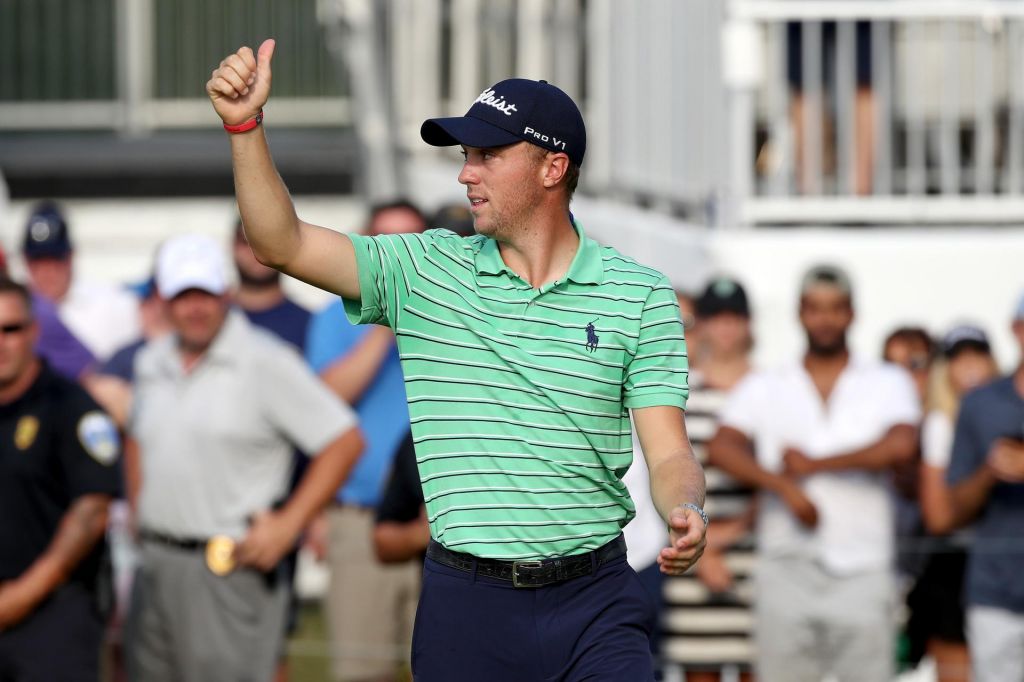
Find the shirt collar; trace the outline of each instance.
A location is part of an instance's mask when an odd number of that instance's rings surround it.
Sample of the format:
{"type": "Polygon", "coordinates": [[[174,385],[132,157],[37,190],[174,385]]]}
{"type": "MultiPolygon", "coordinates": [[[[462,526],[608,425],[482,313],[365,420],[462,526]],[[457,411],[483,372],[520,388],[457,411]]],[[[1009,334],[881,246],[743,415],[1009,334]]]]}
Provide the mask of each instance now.
{"type": "MultiPolygon", "coordinates": [[[[599,284],[603,281],[604,267],[599,244],[587,236],[578,221],[573,219],[572,224],[579,237],[579,246],[566,275],[566,279],[579,284],[599,284]]],[[[515,276],[514,272],[503,261],[496,240],[487,238],[475,258],[475,266],[478,274],[498,275],[504,273],[515,276]]]]}
{"type": "MultiPolygon", "coordinates": [[[[242,351],[247,345],[247,337],[252,325],[240,311],[232,307],[228,312],[224,322],[215,339],[199,361],[202,365],[211,362],[229,364],[237,361],[242,351]]],[[[161,360],[165,369],[173,374],[180,374],[182,370],[182,362],[175,334],[169,334],[155,342],[161,344],[161,360]]]]}

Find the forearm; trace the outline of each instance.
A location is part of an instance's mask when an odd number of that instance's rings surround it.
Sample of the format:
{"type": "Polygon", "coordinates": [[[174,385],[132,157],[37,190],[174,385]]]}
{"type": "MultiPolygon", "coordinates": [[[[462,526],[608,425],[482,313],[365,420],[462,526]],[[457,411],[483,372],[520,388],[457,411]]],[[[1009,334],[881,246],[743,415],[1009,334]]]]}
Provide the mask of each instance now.
{"type": "Polygon", "coordinates": [[[322,371],[321,378],[342,400],[351,405],[357,403],[372,382],[391,349],[394,342],[393,333],[386,327],[374,326],[350,352],[330,365],[322,371]]]}
{"type": "Polygon", "coordinates": [[[290,196],[272,161],[263,126],[258,126],[248,132],[230,135],[236,197],[248,242],[257,258],[262,262],[273,267],[281,268],[291,261],[298,252],[301,239],[298,219],[290,196]]]}
{"type": "Polygon", "coordinates": [[[951,487],[950,492],[950,499],[954,526],[965,524],[976,518],[986,504],[992,490],[998,480],[992,470],[987,465],[983,465],[970,476],[951,487]]]}
{"type": "Polygon", "coordinates": [[[921,466],[919,489],[919,498],[922,517],[926,529],[933,534],[945,534],[954,528],[954,512],[950,489],[945,480],[945,469],[931,466],[926,464],[921,466]]]}
{"type": "Polygon", "coordinates": [[[133,514],[137,513],[139,495],[142,484],[142,469],[140,452],[138,443],[133,437],[126,437],[124,445],[123,469],[127,499],[133,514]]]}
{"type": "Polygon", "coordinates": [[[362,436],[358,428],[353,428],[334,441],[313,458],[295,491],[282,509],[280,513],[297,536],[332,498],[345,480],[358,459],[364,446],[362,436]]]}
{"type": "Polygon", "coordinates": [[[429,542],[429,527],[424,517],[405,523],[393,522],[379,522],[374,529],[373,539],[377,558],[382,562],[387,563],[407,561],[415,557],[425,550],[429,542]]]}
{"type": "Polygon", "coordinates": [[[688,502],[703,508],[705,500],[705,479],[703,469],[688,446],[673,456],[662,458],[656,463],[649,466],[650,489],[653,502],[660,515],[667,521],[672,510],[688,502]]]}
{"type": "Polygon", "coordinates": [[[878,471],[885,470],[913,458],[917,444],[917,433],[915,428],[908,425],[902,425],[893,428],[880,440],[864,448],[847,453],[815,460],[815,469],[819,472],[831,472],[847,470],[855,470],[878,471]]]}
{"type": "Polygon", "coordinates": [[[769,471],[760,466],[750,449],[748,441],[744,438],[727,435],[720,432],[709,444],[709,464],[722,470],[739,483],[761,490],[776,491],[784,484],[784,477],[780,474],[769,471]]]}
{"type": "Polygon", "coordinates": [[[106,529],[110,495],[90,494],[77,499],[63,517],[56,534],[47,549],[18,579],[27,593],[31,594],[36,605],[67,580],[74,570],[104,535],[106,529]]]}

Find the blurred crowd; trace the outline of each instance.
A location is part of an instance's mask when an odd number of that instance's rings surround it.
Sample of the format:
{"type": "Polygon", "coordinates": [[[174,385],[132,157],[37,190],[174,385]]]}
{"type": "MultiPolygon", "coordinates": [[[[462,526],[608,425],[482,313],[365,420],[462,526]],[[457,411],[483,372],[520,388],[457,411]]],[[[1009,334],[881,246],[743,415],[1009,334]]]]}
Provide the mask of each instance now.
{"type": "MultiPolygon", "coordinates": [[[[287,678],[285,642],[296,627],[295,565],[300,544],[329,567],[326,600],[332,679],[349,682],[406,679],[422,559],[429,537],[397,348],[390,329],[352,325],[341,299],[312,314],[287,297],[279,273],[254,259],[239,221],[228,248],[200,235],[178,235],[158,247],[149,279],[120,289],[76,276],[72,216],[48,201],[34,208],[21,236],[28,281],[0,283],[0,680],[97,679],[101,666],[108,680],[221,680],[218,668],[251,670],[251,679],[287,678]],[[67,650],[59,657],[49,653],[55,640],[67,650]]],[[[666,580],[654,560],[668,537],[651,501],[639,445],[627,479],[638,515],[626,529],[629,558],[663,615],[651,644],[666,680],[682,667],[688,680],[752,679],[775,680],[885,680],[927,659],[939,680],[1023,681],[1024,666],[1024,368],[1000,374],[986,331],[968,323],[946,330],[895,328],[875,354],[857,355],[846,343],[856,304],[856,285],[842,269],[823,264],[803,275],[793,323],[802,325],[807,345],[774,367],[753,367],[752,308],[741,280],[715,276],[701,292],[678,292],[690,363],[687,429],[707,473],[708,549],[691,575],[666,580]]],[[[447,206],[428,218],[408,200],[372,206],[363,231],[370,235],[418,232],[434,227],[472,235],[472,219],[464,206],[447,206]]],[[[1006,317],[1024,354],[1024,298],[1006,317]]]]}

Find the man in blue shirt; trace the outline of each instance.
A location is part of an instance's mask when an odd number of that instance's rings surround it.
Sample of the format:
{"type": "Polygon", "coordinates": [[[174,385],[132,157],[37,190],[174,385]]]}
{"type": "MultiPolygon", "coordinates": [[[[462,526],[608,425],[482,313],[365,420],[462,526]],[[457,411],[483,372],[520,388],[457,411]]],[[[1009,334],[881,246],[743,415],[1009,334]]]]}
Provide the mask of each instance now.
{"type": "MultiPolygon", "coordinates": [[[[328,622],[332,644],[333,678],[340,682],[365,682],[394,679],[395,669],[409,659],[413,621],[418,597],[420,566],[414,561],[381,565],[375,555],[372,539],[376,510],[395,456],[409,432],[410,427],[403,376],[391,329],[377,326],[354,326],[347,321],[340,298],[312,318],[307,343],[307,361],[336,394],[357,410],[367,446],[345,485],[337,493],[335,506],[328,511],[328,557],[331,577],[328,598],[328,622]]],[[[373,207],[364,233],[371,235],[420,232],[427,228],[421,212],[408,201],[398,201],[373,207]]]]}
{"type": "MultiPolygon", "coordinates": [[[[955,520],[961,525],[974,522],[975,536],[969,555],[966,584],[968,641],[976,682],[1024,681],[1024,535],[1021,531],[1024,526],[1024,365],[1023,361],[1013,374],[974,391],[963,399],[957,423],[951,463],[947,474],[955,520]]],[[[1012,328],[1024,356],[1024,301],[1023,297],[1016,310],[1012,328]]]]}

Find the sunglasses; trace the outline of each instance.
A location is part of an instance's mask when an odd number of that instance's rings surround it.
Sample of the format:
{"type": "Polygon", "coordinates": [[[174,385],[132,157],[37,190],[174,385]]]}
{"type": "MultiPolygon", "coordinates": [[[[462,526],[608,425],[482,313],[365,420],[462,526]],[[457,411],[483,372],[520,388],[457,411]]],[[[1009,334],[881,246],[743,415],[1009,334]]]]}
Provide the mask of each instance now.
{"type": "Polygon", "coordinates": [[[27,329],[31,323],[27,321],[22,322],[14,322],[0,325],[0,332],[5,335],[19,333],[27,329]]]}

